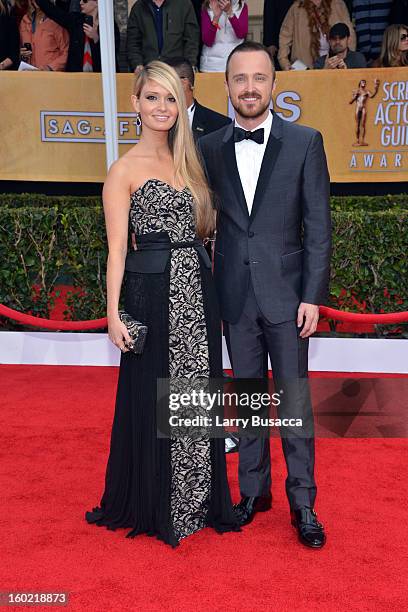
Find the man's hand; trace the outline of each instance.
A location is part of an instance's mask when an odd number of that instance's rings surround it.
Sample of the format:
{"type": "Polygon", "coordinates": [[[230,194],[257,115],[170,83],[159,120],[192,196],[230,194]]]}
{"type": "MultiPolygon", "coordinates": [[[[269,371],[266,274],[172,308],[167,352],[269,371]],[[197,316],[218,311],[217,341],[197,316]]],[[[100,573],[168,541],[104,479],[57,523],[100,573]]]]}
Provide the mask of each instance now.
{"type": "Polygon", "coordinates": [[[343,59],[339,57],[337,55],[330,57],[326,58],[324,66],[325,69],[336,69],[340,67],[345,67],[341,65],[344,64],[343,59]]]}
{"type": "Polygon", "coordinates": [[[319,306],[314,304],[310,304],[302,302],[299,306],[298,310],[297,321],[297,326],[301,327],[304,321],[304,326],[302,330],[299,335],[303,338],[308,337],[313,334],[316,330],[319,319],[319,306]]]}

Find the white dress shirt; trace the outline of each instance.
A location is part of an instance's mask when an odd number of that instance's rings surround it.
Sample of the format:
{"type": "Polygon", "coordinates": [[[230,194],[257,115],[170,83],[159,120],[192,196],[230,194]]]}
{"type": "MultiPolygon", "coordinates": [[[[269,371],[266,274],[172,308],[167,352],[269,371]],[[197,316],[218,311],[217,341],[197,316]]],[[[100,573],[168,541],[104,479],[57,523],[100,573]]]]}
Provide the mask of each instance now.
{"type": "MultiPolygon", "coordinates": [[[[263,144],[259,144],[251,140],[244,140],[235,143],[235,152],[238,170],[248,209],[249,215],[251,213],[253,202],[262,162],[264,154],[269,137],[272,125],[272,114],[270,111],[266,120],[252,131],[262,128],[264,129],[264,140],[263,144]]],[[[240,126],[235,119],[235,127],[239,127],[245,129],[240,126]]]]}
{"type": "Polygon", "coordinates": [[[188,106],[187,110],[189,121],[190,127],[192,127],[193,120],[194,116],[195,108],[196,105],[194,101],[193,103],[189,108],[188,106]]]}

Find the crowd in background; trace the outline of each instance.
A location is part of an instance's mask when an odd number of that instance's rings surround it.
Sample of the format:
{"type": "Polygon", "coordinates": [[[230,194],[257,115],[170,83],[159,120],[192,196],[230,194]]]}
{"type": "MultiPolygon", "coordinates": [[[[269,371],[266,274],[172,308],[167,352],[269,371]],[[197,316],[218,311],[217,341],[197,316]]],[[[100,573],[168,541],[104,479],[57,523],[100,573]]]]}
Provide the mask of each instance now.
{"type": "MultiPolygon", "coordinates": [[[[274,58],[277,68],[283,70],[408,66],[408,0],[264,0],[263,41],[274,58]]],[[[153,59],[169,60],[182,57],[187,59],[195,71],[210,72],[224,72],[227,58],[232,49],[248,37],[249,12],[246,0],[136,0],[129,14],[126,37],[126,50],[128,70],[136,72],[153,59]]],[[[54,71],[87,72],[101,72],[101,66],[98,11],[98,0],[0,0],[0,70],[15,70],[20,68],[54,71]]],[[[120,31],[115,22],[115,44],[118,72],[119,68],[120,31]]]]}

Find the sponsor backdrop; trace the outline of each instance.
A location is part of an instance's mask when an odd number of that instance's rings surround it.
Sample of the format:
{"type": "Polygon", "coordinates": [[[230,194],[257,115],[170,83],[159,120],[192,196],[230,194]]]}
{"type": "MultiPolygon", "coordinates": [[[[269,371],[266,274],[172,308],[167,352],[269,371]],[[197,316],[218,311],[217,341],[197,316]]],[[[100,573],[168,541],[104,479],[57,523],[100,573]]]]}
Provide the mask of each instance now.
{"type": "MultiPolygon", "coordinates": [[[[276,112],[286,120],[312,126],[323,133],[332,182],[408,181],[408,82],[406,68],[334,71],[314,71],[278,73],[274,95],[276,112]]],[[[65,181],[102,182],[106,176],[102,90],[100,75],[32,72],[23,73],[1,72],[0,77],[0,107],[2,118],[0,130],[0,180],[65,181]]],[[[133,75],[120,73],[117,77],[118,103],[118,116],[117,120],[121,155],[138,140],[135,119],[130,103],[133,75]]],[[[196,97],[202,103],[220,112],[231,114],[224,86],[223,74],[198,74],[196,86],[196,97]]]]}

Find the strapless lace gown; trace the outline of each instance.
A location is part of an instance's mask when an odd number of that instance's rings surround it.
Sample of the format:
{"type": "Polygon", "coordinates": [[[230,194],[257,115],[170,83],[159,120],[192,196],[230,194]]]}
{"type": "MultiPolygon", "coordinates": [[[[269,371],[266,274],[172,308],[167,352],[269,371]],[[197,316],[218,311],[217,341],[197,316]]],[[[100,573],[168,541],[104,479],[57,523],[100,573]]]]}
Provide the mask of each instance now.
{"type": "MultiPolygon", "coordinates": [[[[130,352],[122,354],[104,492],[99,506],[86,513],[86,521],[109,529],[130,528],[127,538],[144,533],[156,536],[174,547],[183,538],[206,526],[212,527],[219,532],[239,530],[234,517],[227,479],[223,439],[191,438],[159,439],[156,430],[156,380],[162,378],[222,377],[221,333],[219,313],[211,270],[194,247],[172,249],[163,271],[126,272],[124,307],[133,317],[146,323],[149,329],[144,352],[138,356],[130,352]]],[[[195,233],[192,193],[186,188],[180,192],[158,179],[150,179],[131,195],[130,220],[131,231],[138,237],[150,240],[163,236],[172,243],[194,241],[195,233]]]]}

